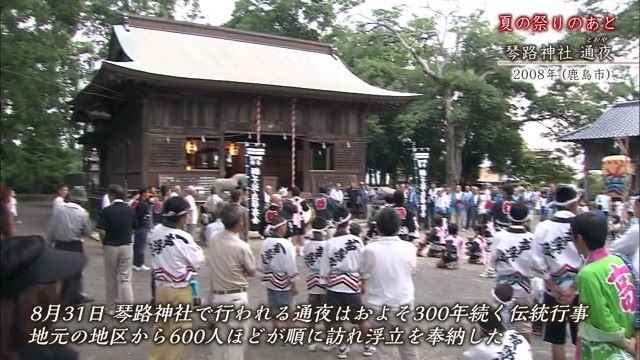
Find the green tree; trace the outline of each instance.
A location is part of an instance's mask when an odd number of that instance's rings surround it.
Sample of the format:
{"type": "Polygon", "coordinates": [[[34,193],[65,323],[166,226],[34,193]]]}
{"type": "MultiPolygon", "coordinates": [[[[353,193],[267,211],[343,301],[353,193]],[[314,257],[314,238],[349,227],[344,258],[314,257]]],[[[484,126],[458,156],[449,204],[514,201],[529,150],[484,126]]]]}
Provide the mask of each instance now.
{"type": "MultiPolygon", "coordinates": [[[[532,97],[532,103],[527,109],[525,116],[525,121],[534,121],[543,124],[547,129],[546,137],[555,138],[594,121],[614,103],[633,100],[640,98],[638,78],[627,69],[615,69],[616,77],[604,86],[593,83],[565,83],[558,81],[548,87],[546,94],[532,97]]],[[[610,4],[600,0],[587,0],[582,3],[581,14],[604,14],[616,11],[615,31],[594,33],[584,32],[570,32],[557,44],[568,44],[573,49],[579,49],[588,39],[597,36],[606,36],[614,56],[620,58],[631,56],[637,60],[638,42],[640,38],[640,0],[633,0],[622,3],[617,9],[610,9],[610,4]]],[[[578,150],[573,146],[574,151],[578,150]]]]}
{"type": "Polygon", "coordinates": [[[546,153],[538,153],[524,149],[522,160],[516,165],[509,170],[518,181],[524,182],[537,187],[552,183],[572,183],[574,178],[575,172],[572,168],[564,164],[561,154],[546,153]]]}
{"type": "MultiPolygon", "coordinates": [[[[411,58],[403,51],[386,43],[381,37],[363,33],[344,26],[335,26],[327,40],[334,44],[341,59],[350,70],[369,83],[390,90],[419,92],[428,91],[429,87],[422,84],[423,78],[417,70],[410,68],[411,58]]],[[[398,175],[407,175],[413,172],[408,140],[415,140],[417,146],[425,146],[433,142],[438,142],[439,135],[431,132],[425,133],[429,135],[417,140],[415,136],[415,129],[432,110],[423,100],[411,104],[405,108],[380,112],[367,118],[367,168],[390,176],[391,180],[395,181],[398,175]]],[[[431,161],[430,167],[433,172],[435,162],[431,161]]]]}
{"type": "Polygon", "coordinates": [[[67,103],[75,89],[78,76],[71,39],[77,27],[82,3],[78,0],[55,1],[51,0],[16,0],[3,2],[0,12],[0,26],[2,37],[0,56],[0,65],[2,80],[0,88],[1,116],[1,143],[0,156],[2,180],[19,191],[48,191],[52,189],[52,184],[61,182],[66,173],[80,170],[77,166],[78,152],[75,148],[74,135],[78,135],[78,128],[69,121],[69,109],[67,103]]]}
{"type": "Polygon", "coordinates": [[[327,35],[336,22],[337,16],[362,3],[364,0],[325,0],[321,1],[315,0],[237,0],[232,15],[232,19],[224,26],[235,28],[311,40],[320,40],[323,36],[327,35]]]}
{"type": "Polygon", "coordinates": [[[82,132],[78,125],[72,122],[68,103],[78,91],[78,85],[82,79],[87,80],[94,70],[94,62],[105,55],[111,24],[121,21],[121,11],[145,15],[173,17],[180,6],[186,10],[190,18],[198,15],[199,0],[7,0],[0,7],[0,28],[2,39],[0,46],[0,65],[2,76],[0,87],[1,120],[0,131],[2,135],[0,153],[1,179],[20,192],[27,191],[36,192],[49,191],[63,181],[65,174],[82,170],[81,152],[75,139],[82,132]]]}
{"type": "MultiPolygon", "coordinates": [[[[513,117],[508,99],[518,96],[529,96],[534,93],[533,87],[527,84],[511,82],[508,70],[496,66],[504,44],[518,42],[518,38],[510,34],[496,33],[482,17],[482,12],[477,12],[469,16],[457,16],[435,12],[445,25],[446,30],[436,31],[436,19],[432,17],[416,17],[403,26],[398,22],[404,8],[396,7],[390,10],[375,10],[373,18],[359,26],[376,37],[385,39],[388,45],[394,45],[410,57],[412,64],[421,72],[423,85],[430,87],[428,93],[435,95],[429,101],[431,106],[441,111],[431,114],[436,118],[418,122],[416,130],[440,132],[445,135],[438,140],[444,140],[444,162],[446,170],[446,182],[452,185],[461,180],[474,181],[478,165],[486,156],[493,162],[495,170],[502,171],[510,164],[520,161],[521,153],[512,149],[522,149],[522,140],[518,132],[520,125],[513,117]],[[455,35],[454,48],[447,46],[446,36],[455,35]],[[463,173],[463,164],[468,171],[463,173]]],[[[415,133],[416,143],[422,137],[422,133],[415,133]]]]}
{"type": "MultiPolygon", "coordinates": [[[[596,196],[600,193],[604,186],[603,178],[600,173],[595,173],[589,172],[588,179],[588,187],[589,193],[588,198],[590,201],[594,201],[596,196]]],[[[584,179],[580,179],[580,183],[583,183],[584,179]]]]}

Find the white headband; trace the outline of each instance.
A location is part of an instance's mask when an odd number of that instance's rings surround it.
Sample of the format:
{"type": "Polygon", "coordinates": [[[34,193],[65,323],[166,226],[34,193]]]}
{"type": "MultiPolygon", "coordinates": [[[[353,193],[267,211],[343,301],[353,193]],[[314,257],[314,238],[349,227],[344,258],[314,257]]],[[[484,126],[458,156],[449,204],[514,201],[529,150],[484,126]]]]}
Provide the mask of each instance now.
{"type": "Polygon", "coordinates": [[[334,220],[334,223],[336,226],[341,225],[347,222],[351,219],[351,214],[348,215],[348,216],[344,218],[340,218],[336,223],[334,220]]]}
{"type": "Polygon", "coordinates": [[[575,202],[578,202],[580,198],[579,195],[576,195],[576,197],[567,201],[561,203],[556,201],[552,202],[552,205],[556,206],[565,207],[575,202]]]}
{"type": "Polygon", "coordinates": [[[327,231],[329,228],[328,224],[327,226],[323,227],[325,228],[319,229],[312,229],[312,232],[321,232],[319,233],[327,231]]]}
{"type": "Polygon", "coordinates": [[[495,293],[495,289],[492,289],[491,292],[491,294],[495,301],[496,301],[500,304],[507,306],[511,305],[515,299],[516,298],[513,298],[510,300],[506,302],[505,302],[499,299],[495,293]]]}
{"type": "Polygon", "coordinates": [[[170,217],[181,216],[186,214],[191,211],[191,209],[187,209],[178,213],[172,212],[174,211],[169,211],[165,213],[162,214],[163,217],[170,217]]]}

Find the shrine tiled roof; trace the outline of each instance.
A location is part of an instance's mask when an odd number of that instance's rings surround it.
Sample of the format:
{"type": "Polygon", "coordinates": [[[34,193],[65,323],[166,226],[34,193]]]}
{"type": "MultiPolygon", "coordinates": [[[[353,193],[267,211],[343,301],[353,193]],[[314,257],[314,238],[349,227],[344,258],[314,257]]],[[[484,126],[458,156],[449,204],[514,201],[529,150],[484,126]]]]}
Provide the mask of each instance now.
{"type": "Polygon", "coordinates": [[[102,63],[101,72],[118,73],[136,77],[152,77],[156,79],[172,79],[182,81],[193,81],[213,89],[248,91],[256,93],[273,91],[304,95],[329,96],[351,100],[405,102],[420,98],[420,94],[391,91],[371,85],[360,79],[347,68],[334,53],[330,45],[316,42],[211,26],[207,26],[169,20],[135,16],[131,16],[125,24],[113,26],[112,42],[125,57],[111,57],[102,63]]]}
{"type": "Polygon", "coordinates": [[[631,101],[629,102],[619,103],[614,105],[606,111],[595,121],[560,137],[560,141],[580,141],[585,140],[640,136],[640,101],[631,101]]]}

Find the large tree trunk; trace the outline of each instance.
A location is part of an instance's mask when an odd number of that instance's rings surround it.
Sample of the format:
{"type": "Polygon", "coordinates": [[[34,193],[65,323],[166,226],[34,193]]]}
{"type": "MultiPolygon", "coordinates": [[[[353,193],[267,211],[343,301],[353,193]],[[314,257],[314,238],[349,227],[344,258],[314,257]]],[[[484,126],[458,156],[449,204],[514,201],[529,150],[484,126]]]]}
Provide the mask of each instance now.
{"type": "Polygon", "coordinates": [[[458,150],[457,142],[456,129],[452,114],[452,89],[447,85],[443,90],[442,94],[444,102],[444,115],[446,126],[446,140],[445,144],[446,154],[445,160],[446,170],[446,183],[452,187],[456,185],[460,177],[462,156],[461,151],[458,150]]]}

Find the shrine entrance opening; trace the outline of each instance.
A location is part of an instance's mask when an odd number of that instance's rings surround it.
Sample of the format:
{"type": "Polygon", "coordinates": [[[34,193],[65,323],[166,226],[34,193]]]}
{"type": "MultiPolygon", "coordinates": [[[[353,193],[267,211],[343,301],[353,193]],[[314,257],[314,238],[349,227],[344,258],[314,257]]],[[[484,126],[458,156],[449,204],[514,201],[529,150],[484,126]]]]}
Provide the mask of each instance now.
{"type": "MultiPolygon", "coordinates": [[[[263,165],[263,177],[264,185],[270,185],[276,190],[282,187],[291,188],[291,168],[292,158],[291,154],[292,148],[291,140],[290,136],[276,135],[261,135],[261,142],[266,143],[266,153],[263,165]]],[[[224,137],[227,156],[225,164],[225,173],[227,178],[237,173],[244,173],[244,151],[240,143],[245,142],[256,142],[256,136],[252,135],[250,139],[248,135],[228,135],[224,137]]],[[[304,159],[303,154],[303,145],[304,141],[300,139],[296,139],[296,164],[295,185],[300,189],[304,189],[303,163],[304,159]]]]}

